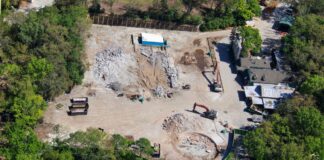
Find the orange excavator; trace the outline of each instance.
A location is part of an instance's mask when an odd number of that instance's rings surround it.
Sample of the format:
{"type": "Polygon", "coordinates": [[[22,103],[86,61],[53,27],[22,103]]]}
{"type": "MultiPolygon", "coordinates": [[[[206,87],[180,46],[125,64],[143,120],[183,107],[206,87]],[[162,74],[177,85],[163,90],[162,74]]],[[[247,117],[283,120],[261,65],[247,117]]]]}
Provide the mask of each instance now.
{"type": "Polygon", "coordinates": [[[205,105],[194,103],[193,109],[192,112],[198,113],[200,112],[196,111],[196,107],[200,107],[206,110],[205,112],[201,113],[200,113],[202,117],[203,117],[213,120],[216,118],[217,118],[218,114],[218,112],[214,110],[211,110],[207,107],[205,105]]]}

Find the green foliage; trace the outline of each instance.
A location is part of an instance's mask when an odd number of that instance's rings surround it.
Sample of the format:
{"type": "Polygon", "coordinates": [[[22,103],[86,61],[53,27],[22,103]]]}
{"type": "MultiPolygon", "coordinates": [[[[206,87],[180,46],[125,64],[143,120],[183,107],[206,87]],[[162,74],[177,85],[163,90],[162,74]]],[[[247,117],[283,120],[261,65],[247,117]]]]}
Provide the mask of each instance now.
{"type": "Polygon", "coordinates": [[[63,151],[61,152],[53,150],[51,150],[44,152],[44,153],[42,157],[45,160],[74,160],[74,158],[71,152],[69,151],[63,151]]]}
{"type": "Polygon", "coordinates": [[[316,99],[318,107],[323,113],[324,111],[324,77],[322,76],[315,75],[310,77],[309,77],[301,84],[300,89],[299,89],[301,93],[313,96],[316,99]]]}
{"type": "Polygon", "coordinates": [[[198,8],[199,7],[208,0],[182,0],[182,1],[185,6],[187,11],[186,10],[186,14],[187,14],[189,15],[194,8],[198,8]]]}
{"type": "Polygon", "coordinates": [[[53,71],[53,67],[54,68],[52,64],[47,62],[48,61],[44,58],[40,59],[35,58],[37,57],[32,57],[31,61],[28,63],[27,68],[27,72],[31,77],[33,79],[37,80],[45,78],[45,76],[49,74],[49,73],[53,71]]]}
{"type": "Polygon", "coordinates": [[[241,36],[243,40],[242,41],[242,55],[249,55],[251,54],[255,56],[259,55],[261,51],[261,47],[262,41],[261,36],[258,29],[254,29],[254,28],[247,26],[249,27],[242,27],[239,29],[240,33],[240,37],[241,36]]]}
{"type": "Polygon", "coordinates": [[[324,69],[323,65],[324,61],[324,22],[322,16],[312,15],[303,16],[297,17],[295,22],[293,26],[291,27],[290,32],[284,39],[284,46],[283,50],[286,55],[288,60],[291,65],[293,70],[300,74],[299,79],[302,79],[311,75],[324,75],[324,69]]]}
{"type": "Polygon", "coordinates": [[[248,9],[252,11],[251,12],[255,15],[253,16],[261,16],[261,8],[259,2],[259,0],[247,0],[247,2],[246,2],[248,5],[248,9]]]}
{"type": "Polygon", "coordinates": [[[0,155],[3,155],[9,159],[17,159],[25,160],[23,159],[32,160],[41,159],[40,156],[41,150],[42,152],[43,145],[37,138],[33,130],[29,127],[27,127],[18,123],[6,126],[4,132],[1,136],[3,136],[7,141],[6,145],[7,146],[3,147],[0,146],[0,155]]]}
{"type": "Polygon", "coordinates": [[[315,75],[311,77],[309,77],[304,81],[300,87],[300,91],[304,94],[310,94],[310,95],[320,91],[324,89],[324,77],[322,76],[315,75]]]}
{"type": "MultiPolygon", "coordinates": [[[[316,108],[312,107],[300,107],[296,111],[290,112],[286,112],[284,116],[278,114],[274,114],[270,117],[269,121],[263,123],[260,127],[255,130],[248,133],[244,138],[244,144],[247,148],[249,153],[253,158],[258,159],[279,159],[277,160],[286,159],[296,159],[301,160],[308,159],[312,159],[316,157],[320,159],[323,153],[323,147],[324,129],[324,117],[316,108]]],[[[282,107],[281,112],[285,109],[284,106],[279,106],[282,107]]]]}
{"type": "Polygon", "coordinates": [[[320,15],[324,15],[324,9],[323,11],[324,5],[324,1],[322,0],[284,0],[287,2],[293,6],[293,7],[297,9],[299,15],[311,14],[311,13],[320,15]]]}
{"type": "Polygon", "coordinates": [[[183,18],[183,22],[186,24],[198,25],[202,23],[202,17],[197,15],[188,15],[190,16],[186,16],[183,18]]]}
{"type": "Polygon", "coordinates": [[[252,19],[252,17],[261,15],[261,9],[258,1],[256,0],[228,0],[226,1],[220,1],[216,3],[218,3],[218,7],[213,10],[209,11],[205,16],[205,23],[201,26],[200,30],[203,31],[222,29],[233,26],[240,26],[245,25],[245,22],[252,19]]]}
{"type": "Polygon", "coordinates": [[[220,18],[215,18],[201,25],[200,28],[201,31],[205,31],[217,29],[224,29],[235,24],[235,20],[234,17],[228,16],[220,18]]]}
{"type": "Polygon", "coordinates": [[[151,145],[149,140],[145,138],[141,138],[134,143],[139,146],[141,149],[141,151],[149,155],[153,154],[154,150],[151,145]]]}
{"type": "Polygon", "coordinates": [[[318,110],[314,108],[301,108],[297,113],[295,116],[295,120],[292,127],[294,127],[299,135],[304,136],[319,136],[324,133],[324,118],[318,110]]]}
{"type": "MultiPolygon", "coordinates": [[[[5,111],[6,114],[7,124],[0,136],[3,143],[0,144],[0,155],[4,155],[8,159],[28,159],[33,160],[38,159],[42,159],[42,153],[44,149],[44,144],[38,141],[33,129],[38,121],[42,117],[43,111],[47,105],[43,97],[47,99],[51,99],[72,87],[75,84],[80,84],[83,77],[84,67],[82,62],[83,44],[83,35],[86,31],[89,25],[87,18],[87,9],[83,6],[74,5],[81,1],[67,2],[72,6],[51,7],[47,7],[37,12],[32,11],[20,20],[10,25],[2,21],[0,32],[1,37],[0,42],[1,46],[0,53],[1,62],[0,67],[0,77],[4,80],[5,86],[0,90],[1,106],[1,111],[5,111]]],[[[73,159],[72,154],[64,151],[52,151],[46,159],[73,159]]],[[[91,142],[95,141],[94,137],[91,142]]],[[[96,134],[96,138],[100,137],[96,134]]]]}

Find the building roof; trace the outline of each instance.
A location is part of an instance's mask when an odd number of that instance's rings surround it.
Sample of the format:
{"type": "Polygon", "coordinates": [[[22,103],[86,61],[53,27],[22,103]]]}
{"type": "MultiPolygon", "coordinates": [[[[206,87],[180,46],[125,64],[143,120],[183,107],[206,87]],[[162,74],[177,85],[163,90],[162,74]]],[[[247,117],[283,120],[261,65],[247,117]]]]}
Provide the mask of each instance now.
{"type": "Polygon", "coordinates": [[[246,98],[247,97],[261,97],[261,87],[258,85],[255,85],[251,86],[244,86],[244,90],[246,98]]]}
{"type": "Polygon", "coordinates": [[[295,89],[290,87],[286,85],[280,85],[282,84],[277,85],[273,85],[269,84],[267,85],[262,85],[261,88],[261,93],[262,97],[273,98],[288,98],[293,93],[295,89]]]}
{"type": "Polygon", "coordinates": [[[263,104],[265,109],[275,109],[278,103],[278,100],[276,99],[266,98],[261,99],[263,100],[263,104]]]}
{"type": "Polygon", "coordinates": [[[252,104],[261,105],[263,105],[263,99],[258,97],[252,97],[252,104]]]}
{"type": "Polygon", "coordinates": [[[239,63],[241,68],[247,69],[251,68],[262,69],[271,69],[270,61],[266,59],[260,59],[244,58],[240,58],[240,63],[239,63]]]}
{"type": "Polygon", "coordinates": [[[164,43],[164,40],[162,35],[158,34],[145,33],[141,33],[143,43],[144,41],[147,42],[153,42],[160,43],[164,43]]]}
{"type": "Polygon", "coordinates": [[[288,81],[289,75],[286,73],[281,71],[266,69],[261,69],[249,68],[251,69],[247,69],[247,71],[246,71],[248,75],[249,81],[255,83],[276,84],[286,82],[288,81]]]}
{"type": "Polygon", "coordinates": [[[246,97],[251,98],[252,102],[252,104],[259,105],[263,105],[265,109],[275,109],[280,99],[289,97],[293,94],[295,89],[288,86],[289,85],[284,84],[280,84],[276,85],[272,84],[254,83],[254,85],[252,86],[244,86],[244,90],[245,94],[246,97]]]}

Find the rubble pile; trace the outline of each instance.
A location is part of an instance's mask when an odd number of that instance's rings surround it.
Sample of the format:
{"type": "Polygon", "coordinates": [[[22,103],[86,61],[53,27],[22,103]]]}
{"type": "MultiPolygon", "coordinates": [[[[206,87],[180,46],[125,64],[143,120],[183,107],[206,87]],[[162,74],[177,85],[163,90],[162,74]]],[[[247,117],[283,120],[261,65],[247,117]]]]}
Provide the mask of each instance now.
{"type": "Polygon", "coordinates": [[[164,97],[165,96],[165,92],[163,87],[159,85],[159,86],[156,87],[156,89],[154,89],[154,92],[155,96],[160,97],[164,97]]]}
{"type": "MultiPolygon", "coordinates": [[[[166,74],[168,78],[169,83],[171,88],[176,88],[178,85],[178,71],[176,67],[175,66],[174,59],[171,57],[170,57],[162,52],[151,52],[149,56],[148,55],[149,61],[152,65],[161,65],[161,67],[165,69],[166,74]]],[[[144,53],[147,55],[150,53],[146,52],[144,53]]],[[[143,52],[142,53],[143,55],[143,52]]]]}
{"type": "Polygon", "coordinates": [[[185,116],[185,115],[181,113],[177,113],[165,119],[163,125],[162,123],[162,128],[168,132],[173,133],[181,133],[183,132],[196,130],[200,128],[201,128],[201,124],[199,123],[194,119],[192,119],[192,117],[185,116]]]}
{"type": "Polygon", "coordinates": [[[126,53],[124,53],[122,49],[118,47],[111,47],[106,49],[101,52],[97,53],[96,58],[96,62],[94,66],[94,74],[96,78],[103,82],[106,87],[109,88],[113,86],[115,90],[122,90],[122,86],[127,86],[132,84],[136,84],[138,78],[135,72],[132,72],[132,69],[136,69],[137,68],[137,64],[135,58],[135,57],[130,54],[126,53]]]}
{"type": "Polygon", "coordinates": [[[179,142],[177,148],[189,156],[201,157],[202,158],[207,159],[211,159],[215,158],[216,154],[217,154],[216,145],[210,138],[204,135],[197,133],[189,133],[187,134],[182,134],[179,138],[179,142]]]}

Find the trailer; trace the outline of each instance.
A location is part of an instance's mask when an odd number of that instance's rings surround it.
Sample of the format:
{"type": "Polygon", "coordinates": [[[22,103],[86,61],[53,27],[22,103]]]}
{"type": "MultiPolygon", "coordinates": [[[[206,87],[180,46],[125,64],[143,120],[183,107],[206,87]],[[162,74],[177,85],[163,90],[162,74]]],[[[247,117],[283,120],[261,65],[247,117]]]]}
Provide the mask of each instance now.
{"type": "Polygon", "coordinates": [[[83,104],[88,103],[88,97],[76,97],[78,98],[74,98],[70,99],[70,102],[73,104],[83,104]]]}
{"type": "Polygon", "coordinates": [[[88,98],[86,97],[80,97],[78,98],[74,98],[70,99],[71,104],[72,104],[69,108],[68,114],[71,115],[87,115],[89,107],[88,100],[88,98]]]}

